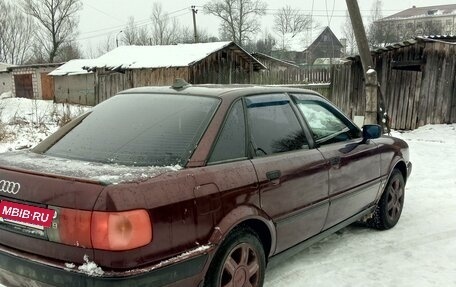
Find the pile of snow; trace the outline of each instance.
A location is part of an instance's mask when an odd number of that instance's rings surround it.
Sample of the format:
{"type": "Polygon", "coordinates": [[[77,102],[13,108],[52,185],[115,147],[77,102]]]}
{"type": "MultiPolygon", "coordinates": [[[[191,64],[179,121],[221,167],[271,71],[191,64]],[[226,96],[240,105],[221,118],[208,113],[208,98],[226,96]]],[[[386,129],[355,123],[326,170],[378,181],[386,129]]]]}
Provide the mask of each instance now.
{"type": "Polygon", "coordinates": [[[97,266],[98,265],[94,262],[93,261],[89,261],[89,257],[86,255],[84,255],[84,258],[83,258],[85,262],[84,264],[78,267],[78,270],[90,276],[101,276],[105,273],[104,272],[101,267],[97,266]]]}

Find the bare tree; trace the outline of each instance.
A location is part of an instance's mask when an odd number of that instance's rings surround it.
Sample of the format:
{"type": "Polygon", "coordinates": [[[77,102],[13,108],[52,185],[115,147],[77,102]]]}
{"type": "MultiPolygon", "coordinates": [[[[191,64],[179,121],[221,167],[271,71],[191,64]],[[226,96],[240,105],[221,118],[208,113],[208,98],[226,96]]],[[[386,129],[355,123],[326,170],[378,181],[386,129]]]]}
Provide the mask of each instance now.
{"type": "Polygon", "coordinates": [[[228,37],[233,41],[241,45],[248,40],[249,40],[251,35],[259,31],[260,27],[260,22],[257,17],[264,15],[267,6],[265,2],[261,0],[213,0],[205,5],[204,6],[204,10],[206,14],[211,14],[216,16],[222,20],[220,28],[220,35],[222,39],[228,37]]]}
{"type": "Polygon", "coordinates": [[[273,30],[279,35],[281,44],[281,50],[284,51],[288,49],[289,42],[293,38],[306,30],[306,29],[311,28],[312,22],[310,16],[303,14],[298,10],[291,7],[287,5],[280,10],[275,16],[274,14],[273,30]]]}
{"type": "Polygon", "coordinates": [[[92,58],[98,57],[109,52],[115,48],[114,41],[114,35],[112,34],[110,34],[106,36],[105,40],[98,45],[97,54],[96,52],[93,56],[92,54],[92,58]]]}
{"type": "Polygon", "coordinates": [[[440,35],[445,34],[444,31],[444,26],[442,22],[438,20],[436,21],[432,21],[434,20],[430,19],[425,21],[419,25],[421,26],[415,27],[416,31],[416,34],[429,36],[430,35],[440,35]]]}
{"type": "Polygon", "coordinates": [[[155,45],[167,45],[176,43],[180,40],[182,30],[176,18],[170,18],[168,14],[163,10],[161,3],[156,2],[153,3],[151,19],[152,20],[151,37],[151,43],[155,45]]]}
{"type": "Polygon", "coordinates": [[[35,18],[41,29],[38,29],[37,34],[37,39],[47,54],[49,62],[54,62],[56,57],[59,53],[61,48],[64,44],[72,41],[76,38],[77,32],[77,25],[79,20],[77,14],[82,7],[80,0],[21,0],[22,6],[25,12],[35,18]]]}
{"type": "Polygon", "coordinates": [[[59,54],[55,57],[56,62],[66,62],[73,59],[79,59],[83,57],[82,52],[79,45],[75,42],[68,42],[61,46],[61,48],[59,54]]]}
{"type": "Polygon", "coordinates": [[[141,26],[134,22],[136,21],[132,15],[128,20],[127,25],[123,30],[123,35],[122,42],[127,45],[149,45],[150,43],[150,38],[149,33],[146,26],[141,26]]]}
{"type": "MultiPolygon", "coordinates": [[[[400,32],[396,29],[391,21],[383,20],[383,15],[382,10],[383,4],[381,0],[376,0],[372,5],[367,35],[369,44],[371,48],[382,47],[397,41],[403,36],[399,35],[405,31],[400,32]]],[[[405,36],[405,34],[402,35],[405,36]]]]}
{"type": "Polygon", "coordinates": [[[256,42],[256,52],[258,52],[263,53],[268,55],[272,55],[273,50],[276,45],[276,40],[273,35],[266,31],[264,34],[264,36],[256,42]]]}
{"type": "Polygon", "coordinates": [[[346,40],[346,49],[345,53],[349,55],[353,55],[357,53],[358,51],[356,40],[356,39],[351,21],[347,10],[346,14],[346,18],[345,22],[342,26],[342,31],[343,35],[346,40]]]}
{"type": "Polygon", "coordinates": [[[31,56],[30,46],[32,45],[33,39],[34,24],[31,18],[24,14],[12,3],[8,1],[0,1],[0,61],[15,64],[23,64],[29,60],[31,56]]]}

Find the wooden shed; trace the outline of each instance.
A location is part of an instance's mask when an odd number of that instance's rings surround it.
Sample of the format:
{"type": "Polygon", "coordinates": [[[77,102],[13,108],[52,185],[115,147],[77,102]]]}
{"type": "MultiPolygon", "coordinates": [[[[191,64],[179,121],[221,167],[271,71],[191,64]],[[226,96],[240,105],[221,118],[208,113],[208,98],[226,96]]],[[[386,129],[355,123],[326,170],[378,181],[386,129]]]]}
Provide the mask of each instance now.
{"type": "Polygon", "coordinates": [[[86,105],[95,105],[95,80],[94,73],[87,71],[84,67],[90,66],[94,60],[91,59],[76,59],[70,61],[59,67],[50,73],[49,74],[53,79],[54,84],[55,102],[60,103],[68,103],[86,105]]]}
{"type": "Polygon", "coordinates": [[[94,71],[95,75],[95,102],[99,103],[114,95],[119,91],[139,86],[160,85],[171,85],[176,78],[181,78],[192,84],[214,83],[212,84],[249,83],[253,80],[253,74],[262,69],[266,69],[264,65],[239,46],[233,42],[215,42],[211,43],[184,44],[161,46],[122,46],[94,60],[89,70],[94,71]]]}
{"type": "Polygon", "coordinates": [[[44,64],[26,65],[10,67],[8,69],[11,73],[13,80],[12,92],[14,97],[20,97],[33,99],[54,100],[54,86],[52,77],[48,76],[48,73],[52,71],[59,66],[63,64],[60,63],[56,64],[51,63],[49,64],[44,64]]]}
{"type": "MultiPolygon", "coordinates": [[[[420,37],[372,51],[375,66],[387,113],[390,118],[392,128],[410,130],[428,124],[456,123],[456,36],[431,36],[429,37],[420,37]]],[[[360,57],[352,57],[350,64],[334,66],[332,86],[332,91],[330,99],[350,115],[363,115],[365,110],[364,77],[360,57]]]]}

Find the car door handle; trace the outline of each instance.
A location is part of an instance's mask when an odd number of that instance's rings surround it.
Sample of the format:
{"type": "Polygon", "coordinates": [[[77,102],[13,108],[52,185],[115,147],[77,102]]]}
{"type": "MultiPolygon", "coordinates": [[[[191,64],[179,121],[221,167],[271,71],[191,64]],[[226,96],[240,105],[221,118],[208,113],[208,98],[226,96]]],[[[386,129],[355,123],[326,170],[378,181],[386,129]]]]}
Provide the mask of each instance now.
{"type": "Polygon", "coordinates": [[[339,157],[332,157],[334,158],[330,158],[329,161],[331,165],[331,166],[338,167],[339,167],[341,162],[341,158],[339,157]]]}
{"type": "Polygon", "coordinates": [[[266,177],[271,181],[276,180],[280,178],[281,174],[280,170],[275,170],[273,171],[269,171],[266,173],[266,177]]]}

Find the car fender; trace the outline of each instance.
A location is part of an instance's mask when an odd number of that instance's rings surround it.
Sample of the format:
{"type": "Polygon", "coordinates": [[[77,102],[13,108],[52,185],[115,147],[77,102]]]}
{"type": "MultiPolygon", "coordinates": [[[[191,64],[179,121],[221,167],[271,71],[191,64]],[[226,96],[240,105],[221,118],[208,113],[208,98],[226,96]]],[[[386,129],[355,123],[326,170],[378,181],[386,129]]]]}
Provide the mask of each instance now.
{"type": "Polygon", "coordinates": [[[230,211],[225,217],[223,217],[215,227],[210,237],[209,242],[213,244],[219,245],[233,229],[241,224],[250,220],[255,220],[259,221],[264,224],[267,228],[270,234],[271,239],[270,254],[275,250],[276,244],[276,231],[275,226],[265,213],[260,209],[254,206],[240,206],[230,211]]]}

